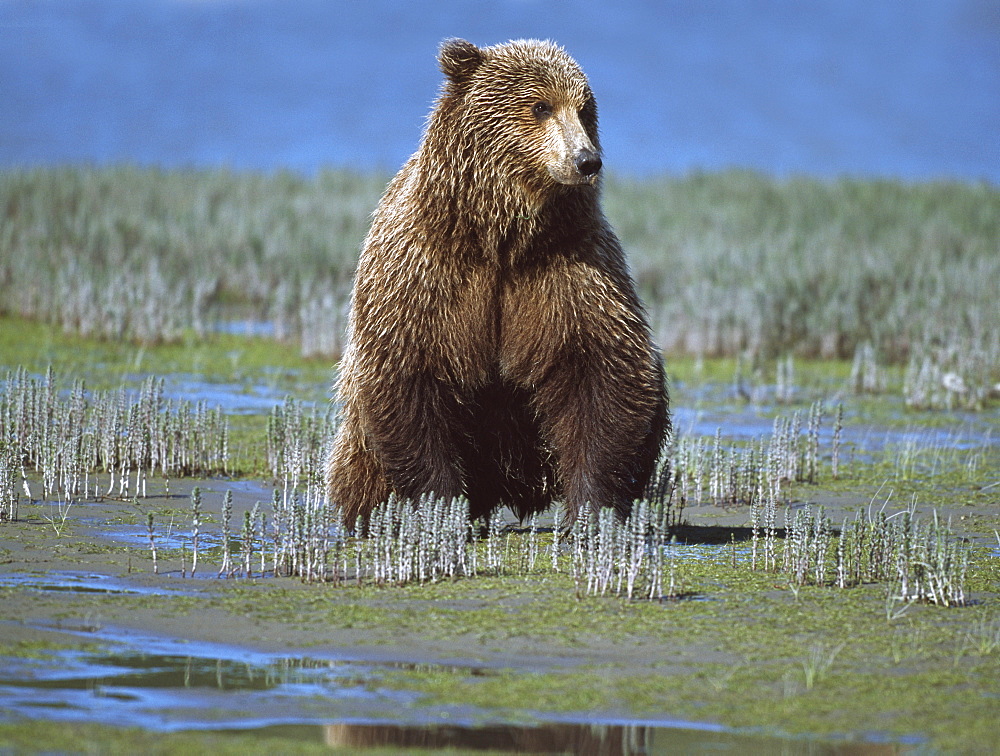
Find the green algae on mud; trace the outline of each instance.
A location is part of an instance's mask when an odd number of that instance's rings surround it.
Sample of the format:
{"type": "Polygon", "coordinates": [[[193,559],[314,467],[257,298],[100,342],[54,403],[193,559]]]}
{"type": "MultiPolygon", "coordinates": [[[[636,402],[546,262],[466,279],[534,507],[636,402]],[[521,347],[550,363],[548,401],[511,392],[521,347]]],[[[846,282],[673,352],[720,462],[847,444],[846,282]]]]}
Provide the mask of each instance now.
{"type": "MultiPolygon", "coordinates": [[[[831,734],[882,731],[902,737],[920,734],[939,747],[960,749],[988,742],[1000,668],[1000,653],[988,644],[975,646],[974,627],[987,634],[1000,631],[1000,614],[983,604],[952,613],[936,607],[913,607],[902,617],[886,618],[884,590],[875,586],[844,592],[805,587],[796,592],[774,584],[773,577],[734,570],[720,561],[684,565],[685,580],[702,599],[655,604],[607,599],[576,599],[564,591],[526,579],[496,580],[493,593],[476,588],[473,581],[435,586],[426,602],[451,602],[450,608],[383,613],[385,608],[406,606],[422,589],[373,589],[364,593],[378,597],[378,607],[361,626],[397,639],[418,631],[424,641],[437,638],[456,649],[472,638],[488,662],[506,664],[496,674],[463,677],[429,670],[396,672],[378,683],[425,693],[433,703],[462,701],[508,713],[518,711],[527,700],[538,710],[555,712],[598,711],[624,713],[638,718],[662,715],[775,731],[831,734]],[[813,684],[805,671],[814,648],[839,650],[829,672],[813,684]]],[[[341,616],[339,601],[316,621],[334,626],[358,622],[357,615],[341,616]]],[[[997,584],[994,576],[990,598],[995,601],[997,584]]]]}
{"type": "Polygon", "coordinates": [[[50,366],[66,376],[85,380],[90,388],[115,388],[131,376],[183,374],[202,374],[207,380],[236,382],[269,380],[290,393],[302,391],[302,387],[328,386],[331,362],[325,359],[303,358],[294,346],[276,340],[219,333],[211,333],[199,336],[188,332],[176,343],[145,344],[66,334],[55,324],[4,315],[0,319],[0,370],[13,370],[19,366],[40,375],[50,366]]]}
{"type": "MultiPolygon", "coordinates": [[[[0,591],[10,615],[21,618],[20,633],[55,634],[54,648],[65,647],[62,631],[104,625],[173,632],[195,640],[232,642],[276,650],[313,649],[347,656],[416,662],[414,666],[383,671],[377,686],[420,693],[422,705],[463,703],[489,709],[499,717],[523,716],[527,701],[533,714],[586,712],[633,718],[664,716],[777,732],[831,734],[882,732],[891,737],[927,737],[934,747],[964,750],[989,741],[984,719],[1000,690],[1000,652],[989,642],[994,628],[999,632],[997,560],[984,548],[976,549],[972,582],[979,604],[955,610],[931,606],[887,607],[885,586],[869,585],[846,590],[809,586],[796,588],[775,574],[747,570],[743,552],[734,568],[730,546],[704,546],[705,557],[679,560],[675,567],[684,598],[657,604],[612,598],[578,598],[570,574],[545,572],[394,587],[309,585],[286,579],[247,580],[179,579],[177,573],[151,576],[148,553],[110,544],[99,556],[87,548],[90,536],[76,532],[59,539],[50,528],[36,526],[11,543],[12,559],[0,567],[5,573],[29,560],[40,576],[58,567],[124,576],[138,586],[170,587],[170,595],[50,593],[6,584],[0,591]],[[828,670],[808,683],[813,649],[836,655],[828,670]],[[488,667],[490,674],[442,674],[437,664],[488,667]]],[[[44,651],[44,644],[33,640],[32,653],[44,651]]]]}

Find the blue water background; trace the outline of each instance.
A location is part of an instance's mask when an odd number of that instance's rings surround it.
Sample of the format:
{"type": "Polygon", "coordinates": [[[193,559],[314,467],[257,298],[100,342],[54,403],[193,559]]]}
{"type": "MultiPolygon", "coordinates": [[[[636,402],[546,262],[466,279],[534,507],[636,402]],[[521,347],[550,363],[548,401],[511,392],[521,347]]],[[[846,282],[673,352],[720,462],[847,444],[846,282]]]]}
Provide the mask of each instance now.
{"type": "Polygon", "coordinates": [[[1000,3],[996,0],[772,0],[644,2],[640,0],[509,0],[433,2],[290,0],[0,0],[0,167],[79,163],[130,163],[312,172],[327,165],[395,170],[415,148],[441,79],[434,56],[441,39],[459,35],[483,45],[518,37],[552,38],[565,46],[587,71],[599,102],[606,164],[617,173],[643,175],[743,167],[775,174],[887,176],[914,180],[949,178],[1000,183],[1000,3]]]}

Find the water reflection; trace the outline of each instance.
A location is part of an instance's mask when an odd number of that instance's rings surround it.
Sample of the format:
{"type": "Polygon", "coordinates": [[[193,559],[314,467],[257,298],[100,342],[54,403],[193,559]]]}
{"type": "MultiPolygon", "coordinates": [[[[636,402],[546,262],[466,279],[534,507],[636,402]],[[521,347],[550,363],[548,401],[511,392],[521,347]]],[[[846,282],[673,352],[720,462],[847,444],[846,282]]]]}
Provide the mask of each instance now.
{"type": "MultiPolygon", "coordinates": [[[[556,715],[527,709],[517,713],[522,722],[503,721],[502,714],[458,705],[422,705],[420,693],[392,690],[390,677],[413,668],[426,671],[429,665],[385,664],[305,657],[286,657],[212,645],[150,638],[133,638],[100,651],[55,651],[49,659],[5,659],[0,679],[0,720],[14,718],[140,727],[156,731],[207,730],[258,734],[352,748],[444,749],[451,748],[519,753],[645,754],[707,749],[814,754],[896,754],[906,747],[898,742],[843,742],[730,731],[720,725],[668,720],[644,721],[586,719],[585,715],[556,715]]],[[[491,674],[493,670],[457,665],[433,667],[438,673],[470,677],[491,674]]],[[[107,637],[115,633],[106,629],[88,637],[107,637]]]]}
{"type": "Polygon", "coordinates": [[[719,751],[739,753],[840,754],[876,755],[902,753],[906,748],[903,744],[859,742],[843,743],[730,732],[720,728],[706,728],[566,722],[527,726],[506,724],[469,727],[432,725],[415,727],[387,724],[338,724],[325,727],[325,742],[331,746],[354,748],[440,749],[484,750],[514,753],[568,753],[604,756],[719,751]]]}

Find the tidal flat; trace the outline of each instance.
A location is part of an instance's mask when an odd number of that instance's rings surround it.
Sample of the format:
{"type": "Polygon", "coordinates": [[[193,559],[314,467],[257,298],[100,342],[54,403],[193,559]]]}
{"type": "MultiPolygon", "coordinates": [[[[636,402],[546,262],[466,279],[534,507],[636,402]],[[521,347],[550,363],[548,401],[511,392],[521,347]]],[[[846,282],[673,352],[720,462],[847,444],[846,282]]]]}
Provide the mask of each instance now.
{"type": "MultiPolygon", "coordinates": [[[[41,382],[47,367],[99,387],[128,382],[137,393],[149,369],[197,378],[225,399],[235,449],[231,473],[194,477],[145,476],[145,495],[107,493],[110,473],[94,472],[98,494],[42,498],[40,474],[26,470],[15,521],[0,523],[0,595],[3,601],[0,745],[24,751],[140,748],[166,752],[209,747],[224,751],[435,747],[564,750],[588,744],[609,752],[653,752],[681,746],[776,747],[795,752],[971,751],[991,747],[1000,686],[1000,506],[1000,450],[990,431],[997,414],[914,411],[844,389],[850,367],[836,362],[801,365],[792,401],[748,403],[724,379],[733,362],[673,360],[672,383],[680,437],[705,434],[725,448],[741,448],[774,428],[774,417],[806,408],[822,394],[845,407],[838,475],[833,477],[831,409],[819,441],[816,482],[788,481],[782,492],[774,548],[779,559],[789,546],[785,512],[824,510],[835,532],[858,514],[903,512],[944,523],[968,561],[962,607],[903,600],[892,581],[863,581],[840,590],[830,576],[818,585],[782,570],[750,566],[755,549],[764,550],[764,527],[755,539],[750,506],[712,501],[707,469],[702,500],[690,499],[664,548],[670,584],[653,601],[587,593],[565,554],[552,566],[553,528],[544,520],[534,531],[511,521],[496,536],[507,557],[491,572],[480,541],[480,574],[401,585],[369,579],[324,582],[277,576],[259,546],[248,571],[223,573],[222,519],[228,491],[234,523],[269,503],[281,483],[267,472],[266,415],[245,404],[261,376],[272,375],[271,399],[285,393],[303,402],[326,403],[331,368],[267,340],[216,335],[200,347],[140,346],[66,337],[53,327],[4,319],[5,342],[22,333],[37,349],[7,352],[41,382]],[[199,562],[193,571],[192,490],[200,489],[199,562]],[[151,514],[157,554],[155,574],[147,526],[151,514]]],[[[229,551],[240,554],[240,533],[234,526],[229,551]]]]}

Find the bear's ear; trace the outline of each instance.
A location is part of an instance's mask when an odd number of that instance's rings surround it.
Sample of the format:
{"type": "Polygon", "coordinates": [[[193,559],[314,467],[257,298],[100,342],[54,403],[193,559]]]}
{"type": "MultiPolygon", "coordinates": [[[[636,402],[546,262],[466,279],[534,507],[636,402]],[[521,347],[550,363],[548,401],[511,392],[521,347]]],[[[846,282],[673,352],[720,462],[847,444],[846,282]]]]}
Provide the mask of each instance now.
{"type": "Polygon", "coordinates": [[[460,84],[468,80],[483,61],[483,52],[473,44],[465,40],[452,38],[444,41],[440,47],[439,56],[440,67],[444,74],[454,83],[460,84]]]}

